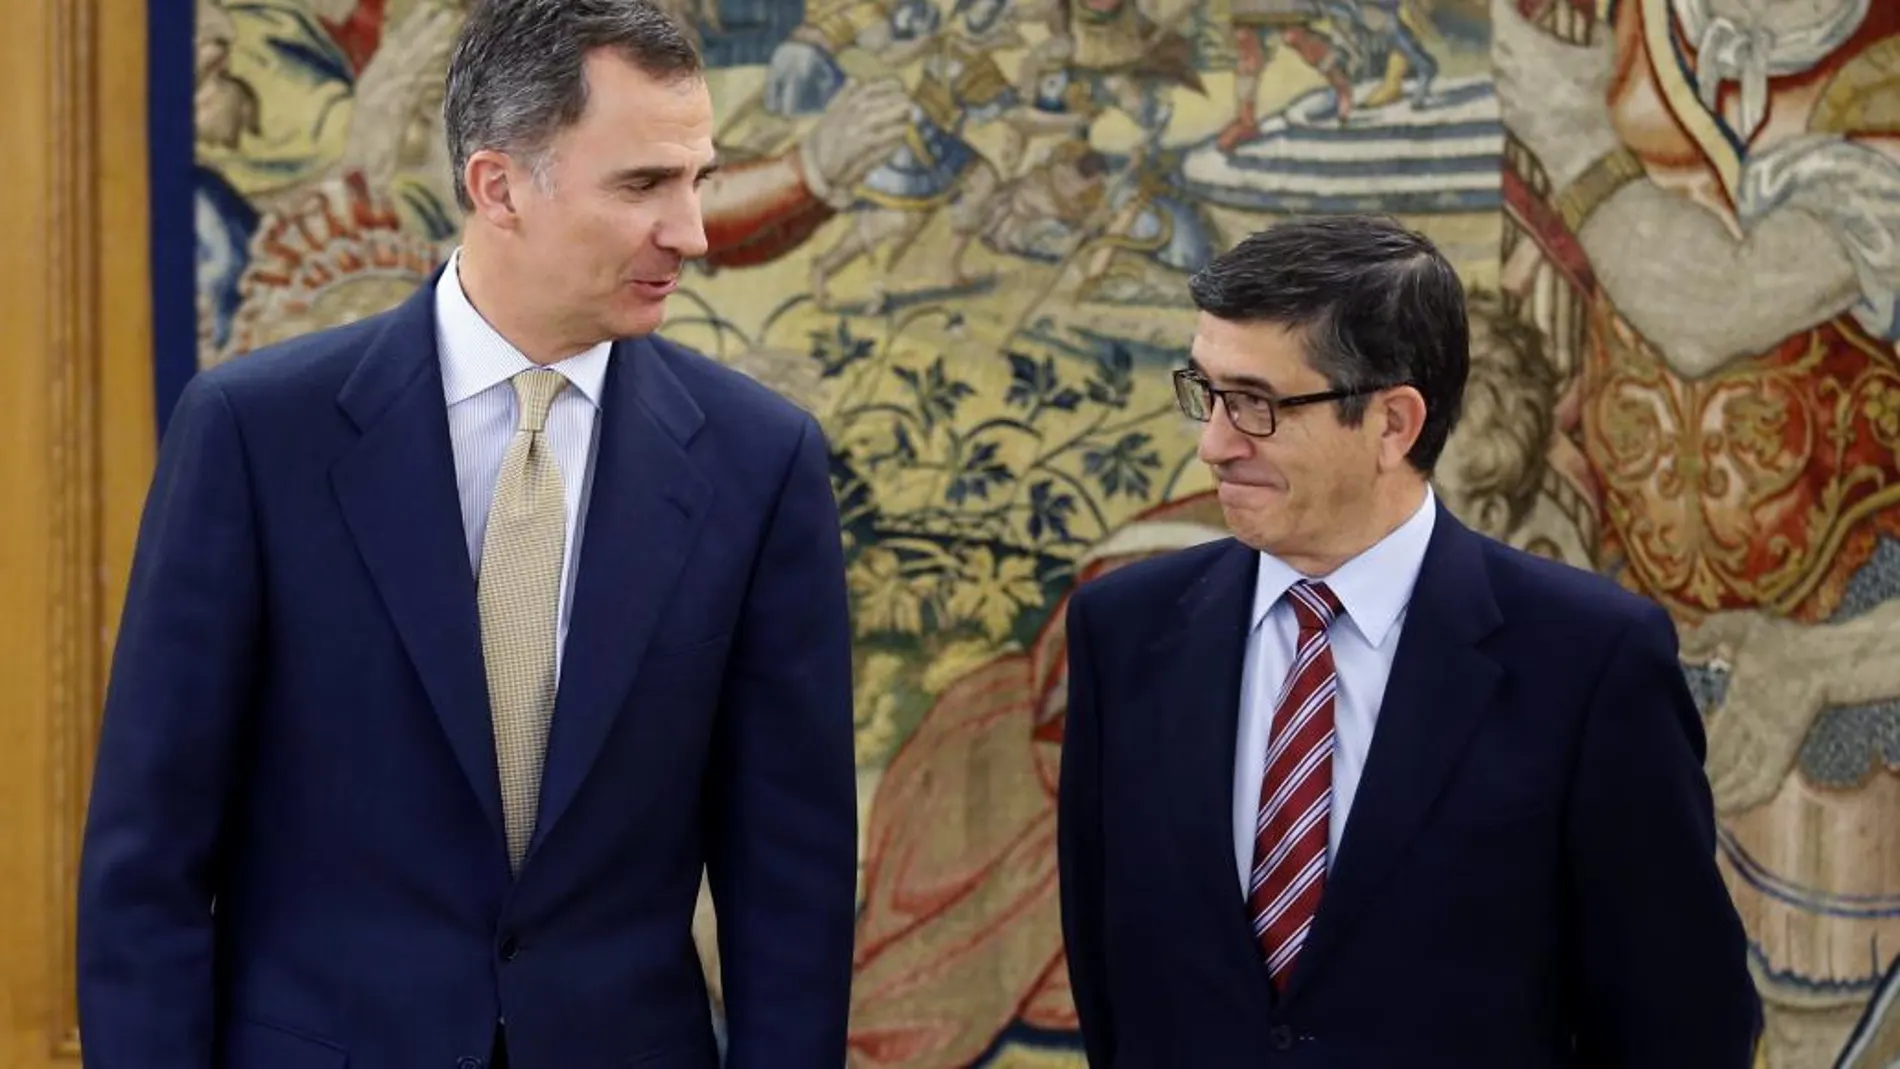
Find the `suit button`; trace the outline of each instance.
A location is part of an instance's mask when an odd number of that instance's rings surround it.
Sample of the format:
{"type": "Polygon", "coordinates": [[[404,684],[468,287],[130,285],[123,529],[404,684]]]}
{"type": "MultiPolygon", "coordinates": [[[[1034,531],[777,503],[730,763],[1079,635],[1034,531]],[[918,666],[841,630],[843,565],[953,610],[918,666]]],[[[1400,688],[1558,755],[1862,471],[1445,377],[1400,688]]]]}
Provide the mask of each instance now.
{"type": "Polygon", "coordinates": [[[1270,1041],[1275,1049],[1284,1051],[1292,1048],[1294,1036],[1291,1028],[1285,1025],[1278,1025],[1271,1030],[1270,1041]]]}
{"type": "Polygon", "coordinates": [[[457,1059],[456,1064],[456,1069],[484,1069],[485,1062],[481,1059],[473,1056],[464,1056],[457,1059]]]}
{"type": "MultiPolygon", "coordinates": [[[[518,956],[520,948],[518,941],[515,937],[510,936],[503,939],[499,947],[499,953],[502,961],[512,961],[518,956]]],[[[458,1067],[458,1069],[469,1069],[469,1067],[458,1067]]]]}

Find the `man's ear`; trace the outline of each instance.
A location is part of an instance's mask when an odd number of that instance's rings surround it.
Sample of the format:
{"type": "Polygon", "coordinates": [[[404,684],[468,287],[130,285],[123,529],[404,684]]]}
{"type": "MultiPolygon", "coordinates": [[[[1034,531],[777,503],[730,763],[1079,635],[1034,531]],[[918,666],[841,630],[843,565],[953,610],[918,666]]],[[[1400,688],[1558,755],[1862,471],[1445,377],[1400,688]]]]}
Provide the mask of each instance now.
{"type": "Polygon", "coordinates": [[[1412,386],[1400,386],[1377,395],[1367,417],[1378,428],[1380,445],[1380,468],[1384,471],[1396,471],[1408,463],[1406,458],[1422,432],[1427,412],[1425,400],[1420,392],[1412,386]]]}
{"type": "Polygon", "coordinates": [[[514,184],[521,173],[507,154],[491,149],[483,149],[471,154],[465,165],[463,175],[465,187],[472,203],[472,211],[497,228],[510,229],[516,225],[517,215],[514,184]]]}

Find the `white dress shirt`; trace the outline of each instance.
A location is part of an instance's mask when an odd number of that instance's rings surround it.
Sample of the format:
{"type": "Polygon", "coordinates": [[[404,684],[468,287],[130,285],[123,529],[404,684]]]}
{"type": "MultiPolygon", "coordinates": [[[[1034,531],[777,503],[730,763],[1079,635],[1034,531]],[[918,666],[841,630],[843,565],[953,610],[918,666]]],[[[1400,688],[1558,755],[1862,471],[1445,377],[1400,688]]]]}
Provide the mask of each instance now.
{"type": "MultiPolygon", "coordinates": [[[[442,274],[435,292],[437,338],[462,517],[471,569],[477,577],[490,504],[503,458],[516,432],[518,403],[511,380],[514,374],[537,366],[503,337],[473,308],[459,282],[459,249],[442,274]]],[[[564,559],[559,603],[556,659],[557,680],[568,629],[582,527],[591,488],[600,404],[612,342],[604,342],[584,352],[550,365],[571,384],[554,399],[544,426],[545,438],[552,450],[563,481],[566,514],[564,559]]]]}
{"type": "Polygon", "coordinates": [[[1336,857],[1367,756],[1410,599],[1434,525],[1435,499],[1428,485],[1424,502],[1404,524],[1326,577],[1306,577],[1271,555],[1261,553],[1244,666],[1233,792],[1234,835],[1238,875],[1244,897],[1250,885],[1260,793],[1273,715],[1295,652],[1298,626],[1294,611],[1282,596],[1301,578],[1322,578],[1344,608],[1327,633],[1338,679],[1327,865],[1336,857]]]}

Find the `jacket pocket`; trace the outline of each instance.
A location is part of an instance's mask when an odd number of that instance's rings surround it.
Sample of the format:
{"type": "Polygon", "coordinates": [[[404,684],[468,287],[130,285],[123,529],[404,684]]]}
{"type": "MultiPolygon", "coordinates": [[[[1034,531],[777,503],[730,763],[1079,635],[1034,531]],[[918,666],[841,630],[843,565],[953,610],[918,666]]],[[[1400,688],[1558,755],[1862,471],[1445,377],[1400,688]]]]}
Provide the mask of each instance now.
{"type": "Polygon", "coordinates": [[[348,1055],[342,1047],[318,1038],[246,1018],[235,1018],[228,1026],[220,1069],[347,1069],[348,1055]]]}
{"type": "Polygon", "coordinates": [[[679,647],[650,649],[645,655],[631,682],[631,691],[647,695],[660,694],[699,697],[710,691],[715,694],[724,677],[731,635],[679,647]]]}
{"type": "Polygon", "coordinates": [[[633,1056],[626,1064],[628,1069],[716,1069],[718,1058],[716,1051],[710,1043],[687,1043],[644,1052],[633,1056]]]}

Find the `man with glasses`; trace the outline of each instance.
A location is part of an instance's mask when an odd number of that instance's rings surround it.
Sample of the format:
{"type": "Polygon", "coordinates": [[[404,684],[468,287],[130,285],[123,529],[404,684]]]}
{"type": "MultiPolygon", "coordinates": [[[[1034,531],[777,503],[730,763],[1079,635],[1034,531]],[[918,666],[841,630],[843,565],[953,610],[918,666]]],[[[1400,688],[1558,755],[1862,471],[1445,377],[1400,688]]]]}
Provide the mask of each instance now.
{"type": "Polygon", "coordinates": [[[1233,537],[1128,566],[1082,587],[1068,610],[1069,708],[1059,792],[1059,849],[1066,959],[1090,1065],[1098,1069],[1192,1066],[1595,1066],[1746,1067],[1760,1026],[1742,929],[1717,870],[1702,726],[1676,660],[1676,637],[1663,611],[1597,576],[1520,553],[1468,530],[1436,500],[1428,479],[1458,416],[1469,356],[1461,281],[1429,241],[1383,218],[1335,217],[1286,222],[1244,240],[1191,281],[1200,316],[1190,364],[1173,379],[1184,413],[1206,424],[1199,443],[1233,537]]]}

